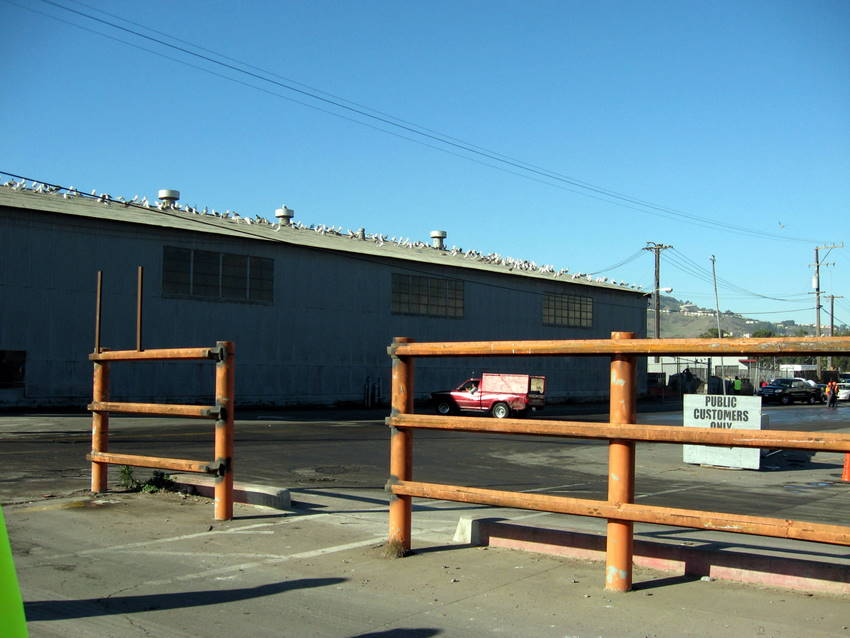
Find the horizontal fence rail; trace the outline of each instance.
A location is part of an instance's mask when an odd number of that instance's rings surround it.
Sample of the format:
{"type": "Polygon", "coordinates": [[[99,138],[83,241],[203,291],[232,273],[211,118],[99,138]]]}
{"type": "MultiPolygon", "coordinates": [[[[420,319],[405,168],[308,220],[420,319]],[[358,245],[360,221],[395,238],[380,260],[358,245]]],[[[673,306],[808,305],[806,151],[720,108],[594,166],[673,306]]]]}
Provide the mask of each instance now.
{"type": "Polygon", "coordinates": [[[386,419],[386,424],[391,426],[417,429],[458,431],[589,439],[626,439],[636,441],[733,447],[793,449],[839,452],[850,452],[850,434],[768,430],[743,430],[712,428],[700,428],[658,425],[619,424],[564,421],[536,419],[531,422],[519,419],[507,419],[491,420],[478,417],[455,417],[449,418],[435,415],[401,414],[386,419]]]}
{"type": "Polygon", "coordinates": [[[100,401],[91,403],[86,407],[91,412],[110,412],[136,414],[144,414],[166,416],[179,416],[199,418],[219,418],[222,412],[221,406],[215,406],[137,403],[113,402],[107,402],[100,401]]]}
{"type": "Polygon", "coordinates": [[[811,337],[807,338],[672,339],[602,339],[561,341],[549,340],[527,341],[443,342],[423,342],[395,343],[389,347],[391,356],[404,357],[475,357],[498,356],[557,356],[562,355],[585,356],[636,355],[690,355],[711,356],[734,355],[774,356],[825,354],[850,354],[850,337],[811,337]]]}
{"type": "Polygon", "coordinates": [[[118,361],[187,360],[220,359],[224,354],[220,348],[183,348],[161,349],[131,350],[106,350],[89,354],[88,358],[92,361],[118,361]]]}
{"type": "Polygon", "coordinates": [[[92,452],[86,456],[87,460],[96,462],[162,469],[177,470],[185,472],[204,473],[217,473],[219,469],[202,461],[147,456],[127,454],[121,454],[102,452],[92,452]]]}
{"type": "Polygon", "coordinates": [[[558,513],[721,531],[812,541],[841,545],[850,545],[850,527],[790,520],[634,504],[603,501],[539,494],[525,493],[408,481],[404,481],[389,485],[392,494],[459,502],[472,503],[558,513]]]}
{"type": "Polygon", "coordinates": [[[797,355],[850,354],[850,337],[725,339],[634,339],[632,333],[614,332],[611,339],[549,341],[440,342],[417,342],[398,336],[387,349],[392,361],[392,414],[385,420],[390,429],[390,477],[387,484],[390,500],[388,546],[398,555],[404,555],[411,548],[412,498],[416,497],[607,518],[606,589],[626,592],[632,587],[633,523],[638,522],[850,545],[850,527],[846,526],[634,504],[635,442],[694,444],[714,446],[825,451],[850,453],[850,434],[768,430],[738,430],[637,424],[636,357],[655,355],[746,355],[760,357],[797,355]],[[549,420],[492,419],[476,417],[423,415],[413,414],[414,360],[420,357],[487,357],[492,356],[610,356],[610,423],[549,420]],[[607,440],[609,454],[608,501],[602,501],[412,481],[413,434],[416,429],[607,440]]]}

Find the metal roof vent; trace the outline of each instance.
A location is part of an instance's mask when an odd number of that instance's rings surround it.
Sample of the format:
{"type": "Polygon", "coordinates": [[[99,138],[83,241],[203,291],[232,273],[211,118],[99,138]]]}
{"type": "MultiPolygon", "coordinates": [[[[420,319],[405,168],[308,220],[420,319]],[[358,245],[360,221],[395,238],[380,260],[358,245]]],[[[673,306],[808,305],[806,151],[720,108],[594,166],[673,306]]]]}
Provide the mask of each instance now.
{"type": "Polygon", "coordinates": [[[430,237],[432,241],[432,247],[440,250],[444,250],[444,241],[447,236],[447,232],[443,230],[434,230],[430,232],[430,237]]]}
{"type": "Polygon", "coordinates": [[[180,193],[178,190],[168,189],[160,189],[157,196],[159,200],[163,202],[167,205],[174,205],[178,201],[180,197],[180,193]]]}
{"type": "Polygon", "coordinates": [[[290,209],[284,203],[280,206],[282,207],[275,210],[275,217],[280,225],[290,225],[291,221],[294,216],[294,209],[290,209]]]}

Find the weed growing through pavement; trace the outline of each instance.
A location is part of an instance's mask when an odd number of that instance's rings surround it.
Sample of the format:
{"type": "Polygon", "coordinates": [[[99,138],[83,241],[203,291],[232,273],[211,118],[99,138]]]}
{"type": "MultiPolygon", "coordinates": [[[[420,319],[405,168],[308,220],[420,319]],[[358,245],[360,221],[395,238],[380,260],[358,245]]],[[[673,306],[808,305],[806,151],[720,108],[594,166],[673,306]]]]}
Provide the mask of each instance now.
{"type": "Polygon", "coordinates": [[[134,475],[134,469],[130,466],[125,465],[120,468],[119,482],[122,487],[128,491],[148,493],[155,493],[161,491],[178,491],[178,487],[176,483],[165,475],[165,473],[158,471],[154,471],[152,476],[144,482],[137,480],[134,475]]]}

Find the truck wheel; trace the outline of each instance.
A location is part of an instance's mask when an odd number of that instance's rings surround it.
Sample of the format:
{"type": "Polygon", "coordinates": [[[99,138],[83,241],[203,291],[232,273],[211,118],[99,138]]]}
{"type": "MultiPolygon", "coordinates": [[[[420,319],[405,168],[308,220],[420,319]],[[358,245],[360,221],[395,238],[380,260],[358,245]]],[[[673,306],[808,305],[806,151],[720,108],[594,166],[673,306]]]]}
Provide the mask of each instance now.
{"type": "Polygon", "coordinates": [[[814,405],[817,401],[816,397],[814,395],[810,395],[809,400],[810,401],[808,401],[810,405],[814,405]]]}
{"type": "Polygon", "coordinates": [[[497,402],[492,406],[491,413],[493,417],[499,419],[506,418],[510,416],[510,408],[506,403],[502,402],[497,402]]]}
{"type": "Polygon", "coordinates": [[[437,403],[436,410],[440,415],[450,415],[455,411],[450,401],[442,400],[437,403]]]}
{"type": "Polygon", "coordinates": [[[781,398],[781,404],[786,406],[790,404],[791,402],[791,397],[786,395],[781,398]]]}

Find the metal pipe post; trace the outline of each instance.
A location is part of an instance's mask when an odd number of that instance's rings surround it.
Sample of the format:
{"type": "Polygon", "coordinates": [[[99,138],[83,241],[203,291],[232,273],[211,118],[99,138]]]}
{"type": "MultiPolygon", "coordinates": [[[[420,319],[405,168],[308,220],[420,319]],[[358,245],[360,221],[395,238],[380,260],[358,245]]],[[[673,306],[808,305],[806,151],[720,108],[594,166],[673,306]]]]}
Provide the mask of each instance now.
{"type": "MultiPolygon", "coordinates": [[[[92,412],[92,453],[108,452],[108,434],[109,412],[92,412]]],[[[93,376],[93,401],[105,402],[109,400],[109,363],[103,362],[95,362],[93,376]]],[[[96,493],[102,493],[107,491],[107,483],[108,463],[102,462],[92,462],[91,492],[96,493]]]]}
{"type": "MultiPolygon", "coordinates": [[[[399,344],[412,342],[410,338],[396,336],[391,347],[392,364],[392,383],[391,416],[413,412],[413,360],[406,357],[398,357],[392,354],[392,349],[399,344]]],[[[402,556],[411,550],[412,510],[412,496],[400,496],[390,493],[388,546],[395,555],[402,556]]],[[[390,476],[389,483],[412,480],[412,432],[404,428],[391,427],[390,448],[390,476]]]]}
{"type": "Polygon", "coordinates": [[[138,266],[137,271],[137,297],[136,320],[136,351],[142,351],[142,319],[143,297],[143,288],[144,270],[143,266],[138,266]]]}
{"type": "MultiPolygon", "coordinates": [[[[607,525],[606,572],[605,590],[623,592],[630,591],[632,586],[633,546],[633,522],[609,519],[607,525]]],[[[611,358],[610,375],[610,424],[632,424],[636,422],[636,359],[632,356],[616,355],[611,358]]],[[[635,446],[632,441],[618,439],[609,441],[608,502],[612,504],[634,503],[635,446]]],[[[630,332],[612,332],[611,339],[633,339],[635,334],[630,332]]]]}
{"type": "Polygon", "coordinates": [[[95,353],[101,353],[101,334],[102,312],[102,295],[103,273],[102,271],[97,271],[96,298],[95,338],[94,349],[95,353]]]}
{"type": "Polygon", "coordinates": [[[219,469],[215,480],[215,520],[230,520],[233,516],[233,456],[235,389],[235,347],[232,342],[220,341],[216,344],[225,355],[216,363],[215,384],[216,404],[221,410],[221,417],[216,421],[215,434],[215,462],[219,469]]]}

